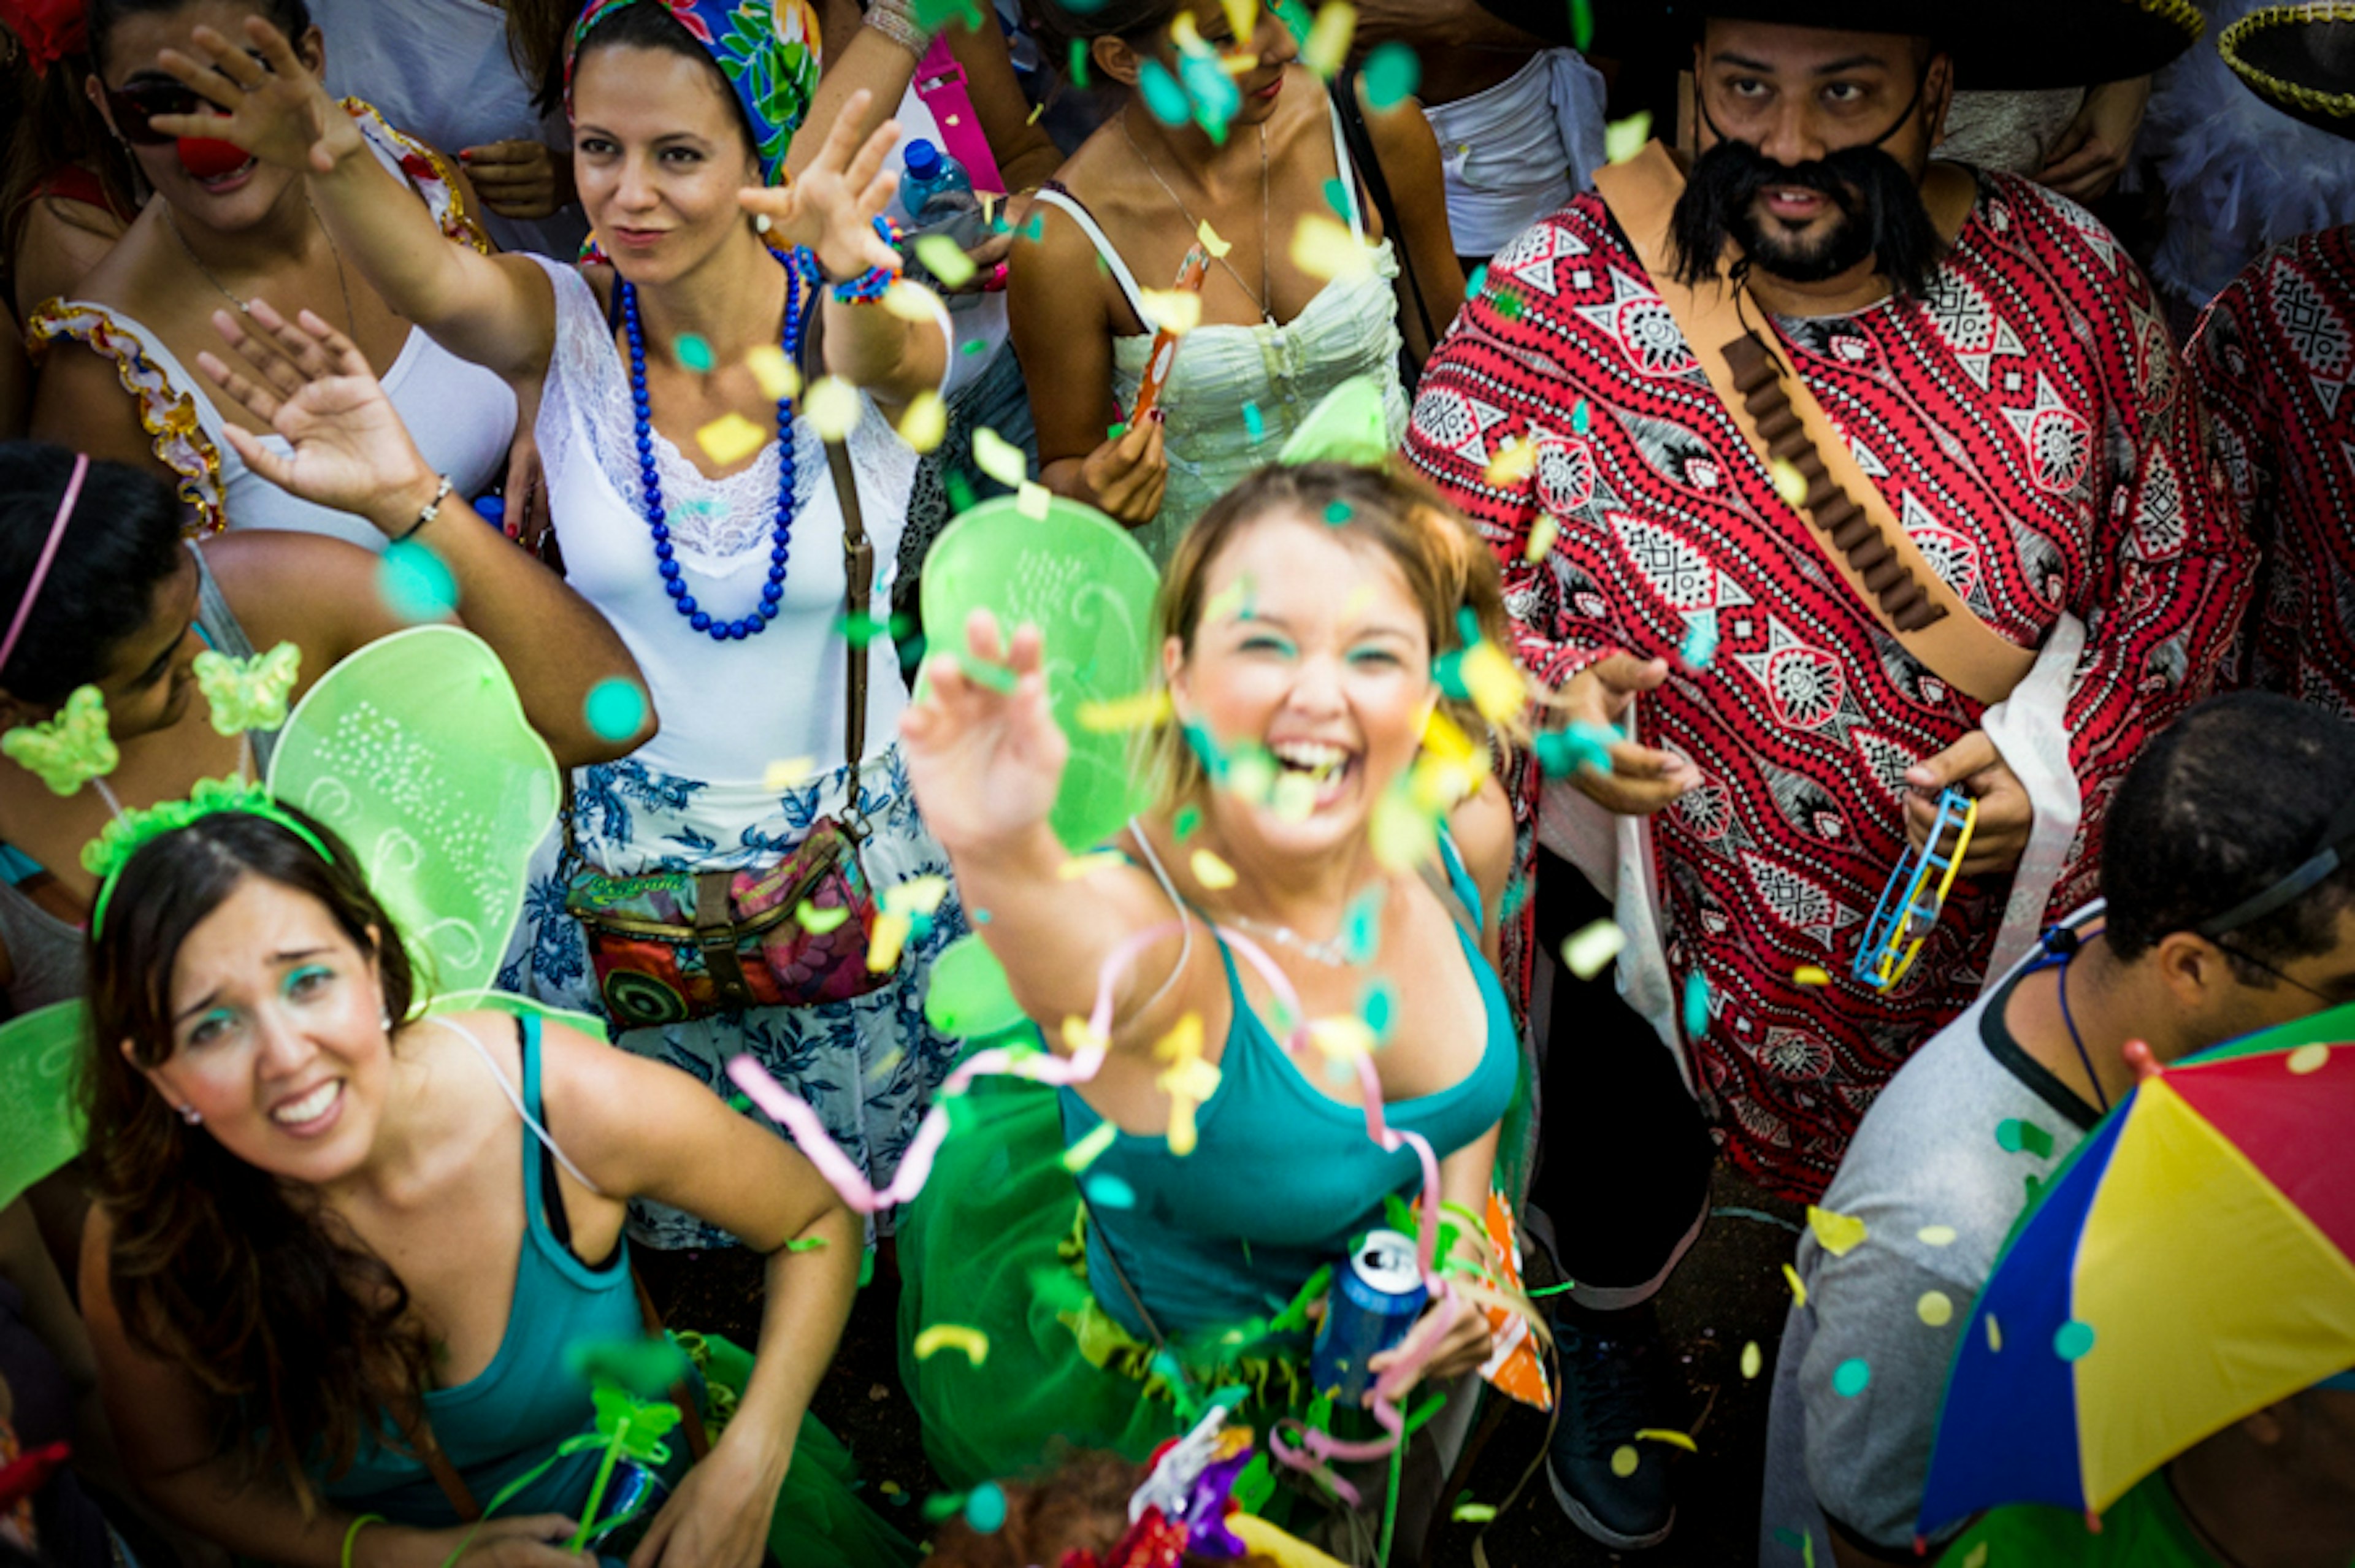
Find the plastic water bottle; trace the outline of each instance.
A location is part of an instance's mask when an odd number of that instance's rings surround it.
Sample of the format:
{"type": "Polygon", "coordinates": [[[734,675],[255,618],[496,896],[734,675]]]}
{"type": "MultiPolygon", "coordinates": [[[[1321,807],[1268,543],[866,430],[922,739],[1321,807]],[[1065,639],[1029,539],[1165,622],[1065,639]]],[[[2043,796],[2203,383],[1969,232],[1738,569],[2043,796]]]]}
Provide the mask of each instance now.
{"type": "Polygon", "coordinates": [[[989,231],[969,175],[960,163],[928,140],[918,137],[906,144],[903,155],[905,167],[899,191],[900,204],[911,225],[910,239],[934,232],[951,238],[962,251],[976,247],[989,231]]]}

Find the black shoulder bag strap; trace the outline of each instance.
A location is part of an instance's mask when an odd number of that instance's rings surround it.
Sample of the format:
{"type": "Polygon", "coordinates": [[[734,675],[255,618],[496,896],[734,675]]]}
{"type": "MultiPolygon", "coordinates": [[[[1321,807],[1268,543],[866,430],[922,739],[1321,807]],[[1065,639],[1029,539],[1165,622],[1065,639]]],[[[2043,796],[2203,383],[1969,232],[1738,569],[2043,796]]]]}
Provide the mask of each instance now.
{"type": "MultiPolygon", "coordinates": [[[[1419,283],[1411,251],[1401,229],[1397,207],[1358,99],[1356,69],[1348,69],[1335,77],[1328,89],[1343,130],[1343,138],[1358,176],[1380,219],[1384,236],[1391,240],[1423,330],[1423,341],[1435,348],[1439,332],[1419,283]]],[[[1411,398],[1425,363],[1409,345],[1403,351],[1407,371],[1407,391],[1411,398]]]]}

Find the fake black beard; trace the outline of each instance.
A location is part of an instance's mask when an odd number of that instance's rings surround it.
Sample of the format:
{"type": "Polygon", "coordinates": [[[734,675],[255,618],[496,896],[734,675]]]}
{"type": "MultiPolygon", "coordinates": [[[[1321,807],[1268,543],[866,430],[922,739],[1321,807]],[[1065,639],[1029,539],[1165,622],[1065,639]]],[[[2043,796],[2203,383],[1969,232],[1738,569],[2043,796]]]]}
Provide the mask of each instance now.
{"type": "Polygon", "coordinates": [[[1679,281],[1694,287],[1719,274],[1727,239],[1738,244],[1746,263],[1792,283],[1813,283],[1837,277],[1869,259],[1898,293],[1923,294],[1945,249],[1913,175],[1879,146],[1854,146],[1796,167],[1775,163],[1748,143],[1721,139],[1697,159],[1672,215],[1671,238],[1679,281]],[[1754,210],[1761,192],[1779,186],[1824,193],[1838,209],[1839,221],[1820,240],[1797,243],[1770,221],[1763,227],[1754,210]]]}

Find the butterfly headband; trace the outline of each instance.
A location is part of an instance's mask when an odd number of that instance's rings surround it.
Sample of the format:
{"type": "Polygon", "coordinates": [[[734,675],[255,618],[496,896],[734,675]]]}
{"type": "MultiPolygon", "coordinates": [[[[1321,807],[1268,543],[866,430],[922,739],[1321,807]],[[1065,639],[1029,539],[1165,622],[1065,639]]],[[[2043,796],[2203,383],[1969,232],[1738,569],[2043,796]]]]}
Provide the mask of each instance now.
{"type": "Polygon", "coordinates": [[[336,860],[321,836],[282,806],[262,784],[229,778],[199,780],[189,798],[123,813],[81,850],[81,864],[101,881],[90,925],[94,940],[101,930],[109,904],[124,868],[145,845],[186,827],[206,817],[228,812],[240,812],[272,821],[297,837],[331,865],[336,860]]]}

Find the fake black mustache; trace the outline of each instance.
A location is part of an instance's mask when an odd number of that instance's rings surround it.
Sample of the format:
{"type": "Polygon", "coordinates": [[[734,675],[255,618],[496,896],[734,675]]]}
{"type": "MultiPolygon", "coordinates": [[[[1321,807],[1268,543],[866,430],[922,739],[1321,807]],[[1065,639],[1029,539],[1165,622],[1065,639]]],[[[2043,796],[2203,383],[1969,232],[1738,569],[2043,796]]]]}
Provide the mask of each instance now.
{"type": "Polygon", "coordinates": [[[1769,158],[1748,142],[1721,140],[1697,158],[1672,216],[1671,238],[1678,280],[1693,287],[1718,275],[1729,236],[1752,251],[1757,240],[1753,207],[1762,191],[1778,187],[1821,191],[1848,219],[1848,232],[1838,239],[1805,283],[1833,276],[1870,257],[1898,293],[1923,293],[1946,247],[1923,203],[1916,177],[1877,144],[1845,148],[1804,165],[1788,165],[1769,158]]]}

